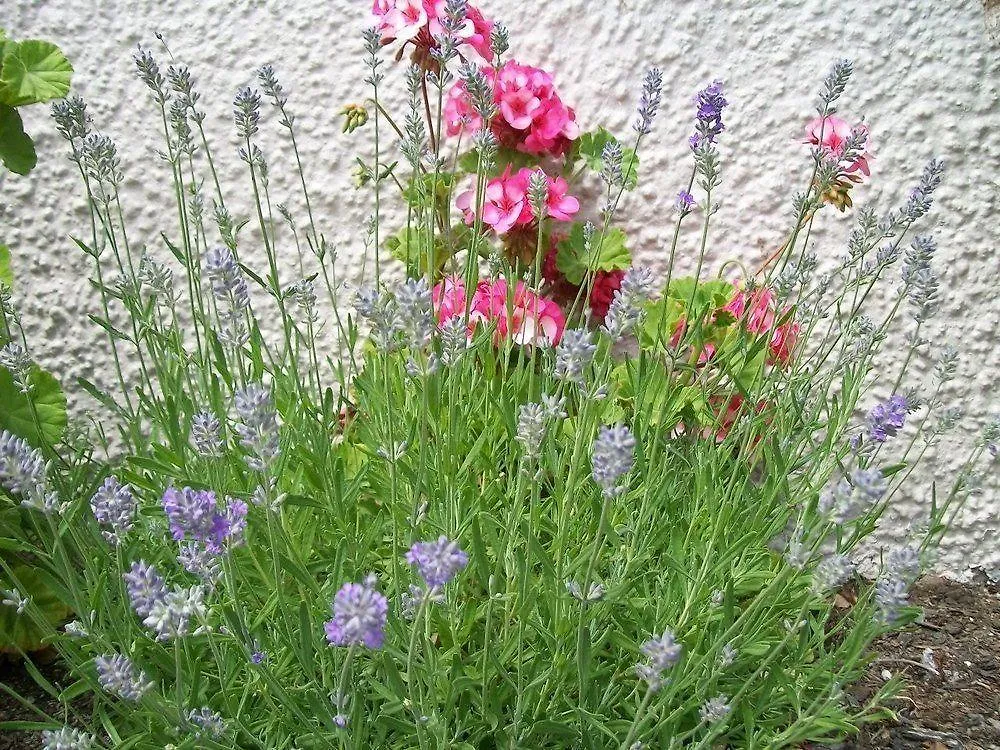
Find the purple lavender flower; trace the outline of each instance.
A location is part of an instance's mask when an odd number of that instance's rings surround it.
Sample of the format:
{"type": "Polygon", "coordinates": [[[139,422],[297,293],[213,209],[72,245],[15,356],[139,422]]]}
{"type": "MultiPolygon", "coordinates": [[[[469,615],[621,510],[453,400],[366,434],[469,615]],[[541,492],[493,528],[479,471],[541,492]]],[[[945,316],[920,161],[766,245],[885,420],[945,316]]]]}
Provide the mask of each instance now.
{"type": "Polygon", "coordinates": [[[601,427],[593,445],[592,454],[593,479],[601,487],[605,496],[619,495],[624,488],[615,486],[619,479],[630,471],[634,463],[635,439],[628,427],[623,425],[601,427]]]}
{"type": "Polygon", "coordinates": [[[93,736],[65,725],[60,730],[47,730],[42,732],[42,750],[90,750],[93,746],[93,736]]]}
{"type": "Polygon", "coordinates": [[[258,649],[253,651],[251,655],[251,662],[256,665],[260,665],[264,662],[266,658],[266,653],[258,649]]]}
{"type": "Polygon", "coordinates": [[[890,397],[886,402],[878,404],[871,410],[868,416],[869,430],[869,435],[872,440],[879,442],[885,442],[888,438],[896,435],[899,429],[903,427],[908,410],[908,402],[905,396],[896,394],[890,397]]]}
{"type": "Polygon", "coordinates": [[[363,583],[345,583],[334,597],[332,608],[334,617],[325,623],[325,630],[328,641],[334,646],[364,646],[371,649],[378,649],[383,645],[387,621],[388,605],[387,598],[375,589],[375,576],[368,576],[363,583]]]}
{"type": "Polygon", "coordinates": [[[130,570],[123,577],[128,595],[133,608],[140,617],[144,618],[148,616],[155,602],[161,601],[166,594],[166,588],[164,580],[158,573],[154,566],[147,564],[143,559],[132,563],[130,570]]]}
{"type": "Polygon", "coordinates": [[[696,118],[696,133],[693,137],[695,146],[704,141],[714,143],[717,136],[722,133],[725,127],[722,121],[722,113],[728,103],[723,94],[723,84],[722,80],[717,80],[698,93],[694,101],[697,107],[696,118]]]}
{"type": "Polygon", "coordinates": [[[221,554],[225,543],[238,543],[246,524],[247,505],[240,500],[230,500],[222,512],[218,510],[215,493],[209,490],[197,490],[187,487],[179,490],[170,486],[163,494],[162,505],[167,516],[173,538],[178,542],[189,538],[204,543],[205,547],[214,554],[221,554]]]}
{"type": "Polygon", "coordinates": [[[163,641],[185,636],[190,632],[190,622],[201,623],[208,617],[204,602],[204,590],[201,586],[167,589],[162,578],[153,567],[140,560],[132,565],[130,571],[123,576],[132,606],[142,620],[144,625],[155,632],[157,640],[163,641]]]}
{"type": "Polygon", "coordinates": [[[102,527],[102,534],[110,543],[119,544],[124,534],[133,528],[133,523],[136,512],[136,504],[131,488],[128,484],[121,484],[115,476],[109,476],[91,498],[91,508],[98,523],[102,527]]]}
{"type": "Polygon", "coordinates": [[[675,200],[674,206],[676,210],[683,214],[690,212],[695,203],[695,199],[691,193],[685,190],[679,191],[675,200]]]}
{"type": "Polygon", "coordinates": [[[58,497],[50,489],[47,476],[48,466],[40,452],[30,446],[27,442],[4,429],[0,433],[0,485],[12,493],[22,495],[21,505],[38,510],[46,514],[52,514],[59,509],[58,497]]]}
{"type": "Polygon", "coordinates": [[[854,572],[855,566],[846,556],[838,554],[831,554],[824,558],[816,567],[813,573],[813,589],[819,593],[835,589],[844,583],[854,572]]]}
{"type": "Polygon", "coordinates": [[[406,562],[417,567],[419,573],[429,587],[434,588],[442,587],[452,580],[468,563],[468,556],[455,542],[442,535],[435,541],[414,543],[405,556],[406,562]]]}
{"type": "Polygon", "coordinates": [[[682,646],[677,642],[673,633],[669,631],[665,631],[660,637],[647,640],[642,646],[640,650],[648,662],[635,665],[635,671],[640,680],[645,681],[653,692],[657,691],[667,682],[662,675],[678,662],[682,653],[682,646]]]}
{"type": "Polygon", "coordinates": [[[100,686],[110,694],[131,701],[139,701],[154,685],[142,670],[136,667],[128,657],[120,654],[109,654],[95,657],[94,661],[100,686]]]}
{"type": "Polygon", "coordinates": [[[177,559],[186,571],[195,575],[203,581],[209,588],[214,588],[222,578],[222,564],[219,556],[211,552],[204,546],[195,542],[188,542],[181,545],[177,559]]]}

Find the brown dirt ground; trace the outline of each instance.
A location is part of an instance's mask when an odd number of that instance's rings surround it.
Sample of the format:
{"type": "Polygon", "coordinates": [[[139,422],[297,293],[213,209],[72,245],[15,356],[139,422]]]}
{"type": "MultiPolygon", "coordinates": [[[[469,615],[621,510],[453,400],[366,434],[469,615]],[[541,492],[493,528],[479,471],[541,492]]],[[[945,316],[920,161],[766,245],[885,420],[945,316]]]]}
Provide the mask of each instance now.
{"type": "MultiPolygon", "coordinates": [[[[927,577],[916,584],[910,598],[925,611],[919,623],[881,638],[874,646],[876,657],[863,679],[847,690],[856,701],[865,702],[890,676],[901,676],[906,686],[891,706],[897,719],[866,727],[861,736],[835,746],[811,746],[810,750],[1000,750],[1000,587],[983,577],[971,584],[961,584],[941,578],[927,577]],[[932,651],[925,663],[925,649],[932,651]]],[[[51,714],[60,715],[58,704],[41,691],[19,663],[0,656],[0,681],[51,714]]],[[[39,747],[38,733],[0,732],[0,750],[23,750],[39,747]]],[[[0,720],[35,720],[35,714],[0,690],[0,720]]],[[[62,671],[56,662],[40,666],[46,677],[56,683],[63,681],[62,671]]]]}

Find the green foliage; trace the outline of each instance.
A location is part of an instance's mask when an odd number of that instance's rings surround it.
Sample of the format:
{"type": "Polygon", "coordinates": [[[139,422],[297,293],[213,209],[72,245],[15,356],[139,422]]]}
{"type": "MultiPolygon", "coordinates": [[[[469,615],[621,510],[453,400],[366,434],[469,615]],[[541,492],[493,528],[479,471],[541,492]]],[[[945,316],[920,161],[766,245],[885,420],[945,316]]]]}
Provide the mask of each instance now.
{"type": "Polygon", "coordinates": [[[612,226],[605,233],[599,229],[595,231],[589,249],[585,240],[584,226],[583,222],[575,222],[571,228],[569,236],[559,242],[556,263],[558,270],[572,283],[578,285],[582,283],[586,275],[600,270],[604,271],[627,268],[631,262],[631,255],[625,244],[626,236],[621,229],[612,226]]]}
{"type": "MultiPolygon", "coordinates": [[[[20,614],[11,606],[0,606],[0,653],[17,653],[37,650],[44,645],[44,638],[69,615],[71,610],[49,587],[36,567],[22,563],[15,563],[8,568],[14,577],[10,577],[0,570],[0,589],[8,589],[14,586],[13,581],[17,581],[16,589],[31,597],[32,615],[20,614]],[[31,617],[44,617],[43,623],[35,623],[31,617]]],[[[0,536],[0,544],[7,541],[0,536]]],[[[0,556],[6,556],[0,548],[0,556]]]]}
{"type": "MultiPolygon", "coordinates": [[[[582,133],[574,144],[570,160],[582,159],[588,168],[600,174],[605,168],[603,157],[604,148],[610,143],[618,143],[618,139],[602,126],[595,131],[582,133]]],[[[634,149],[622,146],[622,163],[625,189],[632,191],[638,185],[638,176],[639,158],[634,149]]]]}
{"type": "Polygon", "coordinates": [[[37,158],[33,142],[24,130],[20,115],[14,108],[0,101],[0,161],[12,172],[22,175],[27,174],[37,164],[37,158]]]}
{"type": "Polygon", "coordinates": [[[12,107],[41,103],[66,96],[69,91],[73,68],[57,45],[41,40],[26,40],[21,42],[5,41],[0,66],[0,101],[12,107]]]}
{"type": "Polygon", "coordinates": [[[8,246],[0,243],[0,284],[4,284],[9,288],[13,288],[14,284],[14,278],[11,260],[11,254],[8,246]]]}
{"type": "Polygon", "coordinates": [[[34,168],[37,158],[33,142],[25,132],[17,107],[40,103],[65,96],[69,92],[72,67],[59,48],[50,42],[38,40],[12,41],[0,30],[0,161],[13,173],[24,175],[34,168]]]}
{"type": "Polygon", "coordinates": [[[10,372],[0,367],[0,429],[5,429],[23,438],[36,447],[53,446],[61,439],[67,423],[67,400],[57,380],[51,373],[33,365],[28,377],[29,393],[23,393],[14,382],[10,372]]]}

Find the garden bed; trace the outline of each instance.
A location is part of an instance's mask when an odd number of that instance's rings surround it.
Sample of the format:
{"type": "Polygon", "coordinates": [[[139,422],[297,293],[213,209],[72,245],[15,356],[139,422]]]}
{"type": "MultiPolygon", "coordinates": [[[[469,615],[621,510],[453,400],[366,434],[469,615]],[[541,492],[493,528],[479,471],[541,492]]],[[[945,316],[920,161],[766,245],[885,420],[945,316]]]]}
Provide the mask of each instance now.
{"type": "MultiPolygon", "coordinates": [[[[909,750],[922,747],[928,750],[989,750],[1000,747],[1000,586],[984,579],[972,584],[962,584],[939,577],[925,577],[913,587],[911,600],[925,610],[921,623],[883,637],[875,643],[876,660],[871,664],[864,679],[847,691],[859,703],[867,701],[890,675],[902,677],[906,687],[892,706],[899,719],[868,727],[859,739],[841,745],[838,750],[909,750]],[[936,675],[921,665],[926,648],[931,648],[936,675]]],[[[58,703],[43,693],[23,668],[12,661],[4,664],[4,683],[35,701],[44,710],[58,712],[58,703]]],[[[36,733],[0,732],[0,750],[19,750],[39,747],[36,733]]],[[[10,697],[0,693],[0,720],[33,720],[37,718],[10,697]]],[[[58,683],[65,674],[56,663],[41,666],[46,677],[58,683]]],[[[812,750],[822,750],[822,746],[812,746],[812,750]]]]}

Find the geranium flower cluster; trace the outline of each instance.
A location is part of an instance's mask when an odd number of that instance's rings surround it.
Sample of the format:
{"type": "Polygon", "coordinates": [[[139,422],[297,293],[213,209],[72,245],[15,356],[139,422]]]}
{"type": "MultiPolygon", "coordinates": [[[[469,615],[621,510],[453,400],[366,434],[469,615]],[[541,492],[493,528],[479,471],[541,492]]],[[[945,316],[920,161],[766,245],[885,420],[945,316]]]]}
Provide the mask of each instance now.
{"type": "Polygon", "coordinates": [[[508,339],[519,345],[545,347],[557,345],[561,339],[566,323],[564,313],[556,303],[537,294],[519,280],[511,294],[506,279],[480,280],[470,301],[462,279],[452,276],[440,281],[433,290],[433,306],[440,325],[454,318],[464,318],[468,309],[467,335],[470,339],[479,325],[495,326],[494,339],[497,344],[508,339]]]}
{"type": "MultiPolygon", "coordinates": [[[[530,225],[539,219],[529,197],[529,184],[532,176],[536,171],[529,168],[523,168],[512,174],[509,166],[501,175],[487,182],[482,210],[482,221],[499,235],[503,235],[518,227],[530,225]]],[[[561,177],[550,177],[546,174],[547,192],[545,207],[545,216],[558,221],[570,221],[580,208],[578,199],[568,194],[568,182],[561,177]]],[[[456,201],[457,207],[463,211],[465,222],[472,226],[476,217],[476,191],[473,189],[460,194],[456,201]]]]}
{"type": "MultiPolygon", "coordinates": [[[[494,101],[498,115],[487,125],[502,146],[529,154],[559,156],[564,155],[571,144],[580,134],[574,110],[566,106],[556,91],[551,74],[539,68],[521,64],[511,60],[498,69],[486,68],[482,71],[492,88],[494,101]]],[[[465,131],[474,132],[484,127],[481,115],[477,112],[466,85],[460,81],[450,89],[443,107],[447,135],[455,136],[465,131]]]]}
{"type": "Polygon", "coordinates": [[[485,18],[477,8],[466,4],[464,8],[464,17],[456,18],[457,28],[453,27],[452,20],[448,15],[447,0],[374,0],[372,7],[376,30],[380,35],[383,45],[397,41],[413,44],[418,55],[427,53],[438,44],[438,39],[445,36],[452,36],[457,40],[460,51],[464,54],[471,54],[487,62],[492,59],[491,38],[493,22],[485,18]]]}
{"type": "Polygon", "coordinates": [[[768,354],[768,364],[783,366],[789,365],[800,334],[801,325],[789,317],[790,308],[781,309],[779,316],[774,291],[765,287],[758,287],[750,292],[735,285],[733,298],[721,309],[732,314],[737,320],[742,322],[748,332],[762,336],[769,335],[768,354]],[[783,319],[786,321],[776,326],[776,322],[783,319]]]}

